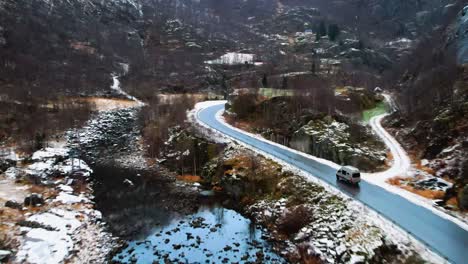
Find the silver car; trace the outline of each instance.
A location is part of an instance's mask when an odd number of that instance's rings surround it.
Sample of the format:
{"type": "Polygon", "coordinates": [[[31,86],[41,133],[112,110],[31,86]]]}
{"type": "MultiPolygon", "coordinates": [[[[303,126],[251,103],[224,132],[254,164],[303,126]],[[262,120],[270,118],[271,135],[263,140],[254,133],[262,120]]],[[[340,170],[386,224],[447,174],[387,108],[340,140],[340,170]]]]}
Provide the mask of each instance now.
{"type": "Polygon", "coordinates": [[[351,166],[343,166],[337,171],[336,176],[337,181],[346,181],[355,184],[357,184],[361,181],[361,177],[359,169],[356,168],[351,166]]]}

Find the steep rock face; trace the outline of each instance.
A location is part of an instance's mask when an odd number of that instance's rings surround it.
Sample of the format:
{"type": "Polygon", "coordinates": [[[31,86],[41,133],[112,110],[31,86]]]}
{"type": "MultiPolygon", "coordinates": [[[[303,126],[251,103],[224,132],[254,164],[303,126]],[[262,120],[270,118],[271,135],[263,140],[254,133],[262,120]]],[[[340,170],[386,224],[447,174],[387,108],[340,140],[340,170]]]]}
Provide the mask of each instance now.
{"type": "Polygon", "coordinates": [[[351,136],[349,131],[350,127],[344,123],[338,122],[329,117],[319,120],[313,120],[299,130],[294,134],[290,144],[293,148],[313,155],[319,157],[331,160],[342,165],[352,165],[363,170],[372,170],[384,164],[385,158],[385,152],[366,143],[352,143],[351,136]]]}

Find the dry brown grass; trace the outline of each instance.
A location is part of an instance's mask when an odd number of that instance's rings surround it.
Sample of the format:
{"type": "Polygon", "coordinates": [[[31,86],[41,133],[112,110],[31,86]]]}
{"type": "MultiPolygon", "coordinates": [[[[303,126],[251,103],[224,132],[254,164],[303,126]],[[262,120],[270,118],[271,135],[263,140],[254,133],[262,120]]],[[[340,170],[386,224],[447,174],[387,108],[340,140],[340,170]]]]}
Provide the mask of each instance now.
{"type": "Polygon", "coordinates": [[[430,199],[443,199],[445,192],[441,191],[432,190],[428,190],[416,189],[410,186],[402,186],[401,188],[416,194],[423,197],[430,199]]]}
{"type": "Polygon", "coordinates": [[[458,201],[456,197],[453,197],[449,199],[446,203],[447,205],[456,206],[454,207],[458,208],[458,201]]]}
{"type": "Polygon", "coordinates": [[[214,186],[212,189],[213,191],[218,192],[222,192],[223,190],[224,189],[220,186],[214,186]]]}
{"type": "Polygon", "coordinates": [[[247,121],[241,121],[235,120],[232,116],[228,115],[225,115],[223,116],[227,123],[235,127],[240,129],[251,133],[253,132],[252,128],[255,125],[247,121]]]}
{"type": "Polygon", "coordinates": [[[388,183],[395,186],[400,186],[401,184],[401,182],[402,178],[400,177],[393,177],[395,178],[391,178],[387,180],[388,183]]]}
{"type": "Polygon", "coordinates": [[[180,175],[176,176],[177,179],[181,181],[193,183],[195,182],[199,182],[201,181],[201,177],[197,175],[190,175],[186,174],[184,175],[180,175]]]}
{"type": "Polygon", "coordinates": [[[403,181],[407,183],[413,181],[421,179],[419,178],[421,177],[409,178],[405,178],[397,176],[398,177],[391,178],[387,180],[388,183],[392,185],[397,186],[408,191],[423,197],[430,199],[443,199],[445,195],[445,192],[443,191],[424,189],[418,189],[408,185],[404,184],[402,184],[403,181]]]}
{"type": "Polygon", "coordinates": [[[88,98],[83,98],[73,99],[71,100],[85,101],[92,104],[95,108],[95,110],[100,111],[105,111],[132,107],[137,106],[138,103],[134,101],[126,99],[107,98],[95,97],[86,97],[88,98]]]}
{"type": "Polygon", "coordinates": [[[389,151],[388,150],[386,157],[387,155],[387,157],[384,162],[384,168],[390,168],[393,162],[393,154],[389,151]]]}
{"type": "Polygon", "coordinates": [[[414,164],[415,169],[416,168],[417,169],[425,172],[432,175],[435,175],[435,171],[431,168],[422,165],[420,160],[418,161],[414,164]]]}

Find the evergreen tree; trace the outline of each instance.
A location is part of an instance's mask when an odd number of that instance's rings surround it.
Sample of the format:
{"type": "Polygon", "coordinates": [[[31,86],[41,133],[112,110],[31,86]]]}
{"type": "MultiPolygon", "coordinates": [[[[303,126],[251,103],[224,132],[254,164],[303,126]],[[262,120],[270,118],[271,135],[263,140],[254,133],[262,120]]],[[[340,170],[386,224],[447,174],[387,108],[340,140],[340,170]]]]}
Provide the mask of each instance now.
{"type": "Polygon", "coordinates": [[[337,24],[331,24],[330,26],[329,24],[328,30],[328,34],[329,38],[331,41],[335,41],[337,36],[338,36],[340,32],[339,28],[337,24]]]}
{"type": "Polygon", "coordinates": [[[364,48],[364,44],[361,39],[360,41],[359,39],[358,45],[358,49],[360,49],[360,50],[364,48]]]}
{"type": "Polygon", "coordinates": [[[282,89],[287,89],[288,88],[288,84],[287,77],[283,77],[282,84],[282,89]]]}
{"type": "Polygon", "coordinates": [[[318,41],[319,41],[321,37],[318,31],[317,31],[316,35],[314,36],[316,36],[315,40],[318,41]]]}
{"type": "Polygon", "coordinates": [[[34,140],[34,150],[39,150],[43,148],[46,137],[44,132],[36,132],[34,140]]]}
{"type": "Polygon", "coordinates": [[[327,35],[327,31],[326,29],[325,22],[323,21],[321,21],[319,25],[319,28],[317,34],[319,35],[319,39],[324,36],[327,35]]]}
{"type": "Polygon", "coordinates": [[[268,75],[264,74],[262,80],[262,85],[265,89],[266,88],[268,87],[268,83],[267,76],[268,75]]]}
{"type": "Polygon", "coordinates": [[[318,26],[318,28],[317,26],[315,30],[316,32],[316,41],[319,41],[321,38],[322,37],[326,35],[327,34],[327,30],[325,24],[325,22],[323,21],[321,21],[318,26]]]}

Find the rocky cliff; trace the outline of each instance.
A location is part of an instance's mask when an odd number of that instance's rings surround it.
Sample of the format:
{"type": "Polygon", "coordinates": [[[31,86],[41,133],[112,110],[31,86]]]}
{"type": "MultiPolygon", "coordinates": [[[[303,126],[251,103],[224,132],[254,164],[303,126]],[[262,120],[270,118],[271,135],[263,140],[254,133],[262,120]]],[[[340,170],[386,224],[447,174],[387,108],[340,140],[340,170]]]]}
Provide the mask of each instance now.
{"type": "Polygon", "coordinates": [[[326,117],[322,119],[313,120],[295,132],[289,146],[301,151],[312,155],[330,160],[342,165],[351,165],[366,171],[373,171],[377,168],[383,165],[386,158],[385,148],[380,144],[371,140],[363,140],[358,143],[353,140],[350,131],[350,126],[345,123],[339,122],[330,117],[326,117]]]}

